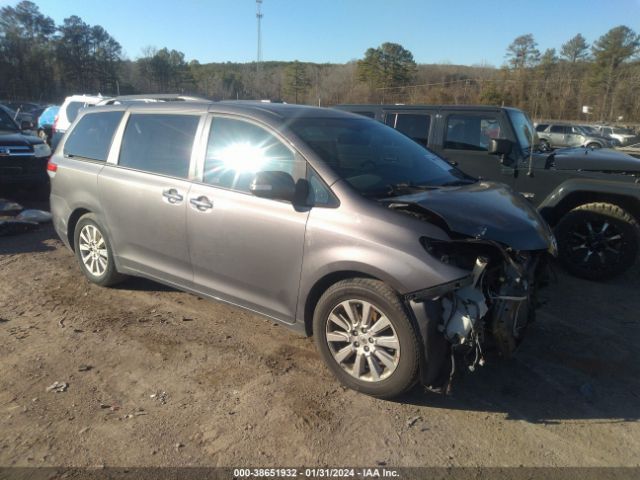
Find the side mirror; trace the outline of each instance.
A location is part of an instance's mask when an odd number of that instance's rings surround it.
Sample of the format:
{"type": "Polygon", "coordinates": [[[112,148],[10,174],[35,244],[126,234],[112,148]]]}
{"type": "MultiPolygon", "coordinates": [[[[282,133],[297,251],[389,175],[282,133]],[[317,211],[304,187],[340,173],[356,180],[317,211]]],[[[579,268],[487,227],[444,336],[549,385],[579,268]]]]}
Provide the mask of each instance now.
{"type": "Polygon", "coordinates": [[[288,173],[280,171],[262,171],[257,172],[250,186],[250,190],[253,195],[264,198],[293,201],[296,195],[296,186],[292,176],[288,173]]]}
{"type": "Polygon", "coordinates": [[[24,121],[24,119],[21,123],[21,130],[31,130],[33,127],[33,123],[29,121],[24,121]]]}
{"type": "Polygon", "coordinates": [[[513,147],[513,143],[511,140],[498,138],[500,139],[491,139],[488,149],[488,154],[509,155],[511,152],[513,147]]]}
{"type": "Polygon", "coordinates": [[[512,159],[507,156],[512,152],[513,145],[513,141],[506,139],[491,139],[488,149],[488,154],[495,154],[499,155],[499,160],[502,165],[510,167],[514,163],[512,159]]]}

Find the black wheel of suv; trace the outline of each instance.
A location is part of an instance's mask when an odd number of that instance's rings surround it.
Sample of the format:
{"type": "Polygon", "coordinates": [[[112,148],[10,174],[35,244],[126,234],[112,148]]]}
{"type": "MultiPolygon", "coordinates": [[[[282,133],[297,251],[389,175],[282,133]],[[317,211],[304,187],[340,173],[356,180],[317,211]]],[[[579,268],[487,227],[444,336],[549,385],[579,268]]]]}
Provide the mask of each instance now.
{"type": "Polygon", "coordinates": [[[541,139],[539,143],[540,149],[543,151],[550,151],[551,149],[550,145],[548,141],[544,139],[541,139]]]}
{"type": "Polygon", "coordinates": [[[640,232],[637,222],[631,215],[621,208],[615,205],[607,203],[590,203],[578,207],[572,210],[563,217],[555,229],[559,247],[559,259],[569,272],[579,277],[594,280],[600,280],[610,278],[623,272],[633,264],[637,256],[640,236],[640,232]]]}
{"type": "Polygon", "coordinates": [[[380,398],[392,398],[408,390],[416,381],[419,364],[419,344],[418,335],[397,294],[382,282],[372,279],[357,278],[341,281],[333,285],[321,296],[314,313],[313,327],[316,344],[324,360],[332,371],[344,385],[360,392],[380,398]]]}
{"type": "Polygon", "coordinates": [[[82,216],[77,223],[74,233],[74,250],[82,271],[87,278],[92,282],[102,286],[110,286],[120,282],[127,277],[117,272],[113,258],[113,253],[108,239],[103,228],[98,223],[94,215],[89,213],[82,216]]]}
{"type": "Polygon", "coordinates": [[[599,149],[603,147],[598,143],[596,142],[592,142],[588,144],[587,143],[587,148],[595,149],[599,149]]]}

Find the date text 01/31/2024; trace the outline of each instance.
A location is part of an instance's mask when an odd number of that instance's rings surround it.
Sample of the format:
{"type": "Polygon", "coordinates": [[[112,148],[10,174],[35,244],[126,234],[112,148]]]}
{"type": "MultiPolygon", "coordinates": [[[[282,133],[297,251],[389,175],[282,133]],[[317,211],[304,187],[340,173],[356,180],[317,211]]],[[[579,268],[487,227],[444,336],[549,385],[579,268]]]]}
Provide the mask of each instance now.
{"type": "Polygon", "coordinates": [[[297,477],[308,478],[391,478],[398,477],[398,472],[392,469],[384,468],[306,468],[302,469],[292,468],[259,468],[245,469],[234,469],[233,474],[234,478],[259,478],[288,477],[293,478],[297,477]]]}

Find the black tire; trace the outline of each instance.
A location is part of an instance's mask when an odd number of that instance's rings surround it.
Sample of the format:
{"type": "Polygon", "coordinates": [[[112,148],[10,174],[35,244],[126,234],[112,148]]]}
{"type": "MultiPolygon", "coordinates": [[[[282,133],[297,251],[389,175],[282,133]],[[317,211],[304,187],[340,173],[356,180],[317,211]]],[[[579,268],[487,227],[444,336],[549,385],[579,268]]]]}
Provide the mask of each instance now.
{"type": "MultiPolygon", "coordinates": [[[[316,344],[325,362],[338,379],[346,386],[357,391],[379,398],[393,398],[410,389],[416,382],[420,359],[419,336],[397,293],[381,281],[364,278],[354,278],[338,282],[330,287],[321,297],[314,311],[313,328],[316,344]],[[369,303],[387,317],[393,330],[386,330],[396,335],[399,345],[397,364],[388,377],[378,381],[367,381],[359,379],[347,372],[333,356],[327,340],[327,324],[331,326],[329,316],[340,303],[347,300],[364,301],[369,303]]],[[[366,359],[363,365],[364,371],[372,372],[366,359]]],[[[373,351],[367,356],[374,357],[373,351]]],[[[346,346],[353,345],[345,342],[346,346]]]]}
{"type": "Polygon", "coordinates": [[[638,252],[640,237],[640,230],[635,218],[617,205],[606,203],[589,203],[574,208],[561,219],[555,229],[559,250],[559,259],[568,272],[576,276],[591,280],[604,280],[620,274],[633,265],[638,252]]]}
{"type": "Polygon", "coordinates": [[[77,223],[74,232],[74,249],[77,260],[84,275],[92,282],[101,286],[112,286],[124,280],[126,276],[119,273],[116,268],[113,257],[113,252],[108,238],[103,227],[98,222],[93,214],[87,213],[80,218],[77,223]],[[95,273],[90,270],[83,259],[83,252],[87,251],[81,249],[81,235],[86,227],[94,228],[99,232],[104,242],[104,249],[107,255],[103,272],[95,273]]]}
{"type": "Polygon", "coordinates": [[[602,148],[602,145],[596,142],[592,142],[588,144],[587,143],[587,148],[595,149],[599,149],[602,148]]]}

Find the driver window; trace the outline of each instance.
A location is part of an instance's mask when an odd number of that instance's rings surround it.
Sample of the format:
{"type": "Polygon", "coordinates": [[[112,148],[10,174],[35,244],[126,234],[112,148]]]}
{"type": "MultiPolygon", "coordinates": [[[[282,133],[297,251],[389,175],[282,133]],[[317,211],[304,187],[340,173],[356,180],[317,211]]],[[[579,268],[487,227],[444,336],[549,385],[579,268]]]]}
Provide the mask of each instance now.
{"type": "Polygon", "coordinates": [[[246,121],[222,117],[215,117],[212,122],[207,148],[204,169],[204,182],[210,185],[248,193],[250,184],[257,171],[280,171],[288,173],[296,180],[300,176],[295,173],[300,170],[299,163],[305,163],[296,159],[294,153],[272,134],[263,128],[246,121]]]}

